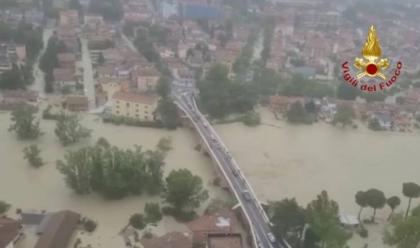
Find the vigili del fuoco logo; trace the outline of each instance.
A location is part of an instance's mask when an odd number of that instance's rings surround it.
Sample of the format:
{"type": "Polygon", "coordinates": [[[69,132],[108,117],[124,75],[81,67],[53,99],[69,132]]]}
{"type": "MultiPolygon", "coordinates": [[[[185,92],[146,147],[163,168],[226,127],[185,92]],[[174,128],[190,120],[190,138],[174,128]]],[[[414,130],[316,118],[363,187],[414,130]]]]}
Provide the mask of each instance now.
{"type": "Polygon", "coordinates": [[[401,73],[401,70],[403,65],[401,61],[398,61],[392,65],[392,68],[390,69],[392,63],[389,58],[381,58],[382,54],[382,51],[379,40],[377,36],[376,28],[372,25],[369,30],[368,36],[361,52],[363,58],[355,58],[353,65],[347,61],[342,64],[342,71],[344,80],[351,86],[359,88],[361,91],[373,93],[382,90],[391,88],[393,84],[397,81],[401,73]]]}

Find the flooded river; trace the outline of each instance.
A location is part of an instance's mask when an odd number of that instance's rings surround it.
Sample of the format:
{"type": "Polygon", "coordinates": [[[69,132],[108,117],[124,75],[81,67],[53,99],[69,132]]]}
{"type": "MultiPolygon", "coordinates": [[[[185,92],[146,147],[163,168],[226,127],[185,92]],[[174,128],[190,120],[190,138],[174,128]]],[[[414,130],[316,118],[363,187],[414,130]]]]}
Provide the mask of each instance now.
{"type": "MultiPolygon", "coordinates": [[[[264,111],[263,118],[264,125],[254,128],[247,127],[240,123],[218,125],[216,129],[232,153],[262,201],[275,200],[280,200],[286,197],[295,197],[303,207],[323,190],[327,190],[330,196],[339,203],[341,212],[357,215],[359,209],[354,200],[354,195],[359,190],[366,190],[373,187],[383,190],[387,197],[397,194],[402,200],[402,204],[397,210],[401,211],[406,208],[407,200],[402,193],[402,183],[410,181],[420,183],[420,151],[420,134],[396,133],[390,132],[384,133],[374,132],[362,127],[356,130],[345,130],[322,123],[310,126],[292,126],[283,121],[275,120],[268,111],[264,111]]],[[[382,225],[370,227],[369,241],[363,240],[357,236],[350,242],[351,248],[361,248],[365,242],[369,242],[369,247],[384,247],[382,240],[382,225]]],[[[378,212],[378,221],[383,225],[390,211],[388,207],[378,212]]],[[[365,217],[371,216],[372,209],[364,209],[365,217]]],[[[413,205],[419,204],[418,199],[413,205]]]]}
{"type": "MultiPolygon", "coordinates": [[[[275,120],[268,111],[263,111],[263,119],[264,125],[254,128],[247,127],[240,123],[217,125],[216,129],[236,159],[262,201],[279,200],[285,197],[295,197],[304,206],[323,190],[327,190],[332,198],[338,201],[341,211],[357,215],[358,207],[354,202],[354,196],[357,191],[373,187],[383,190],[387,196],[398,195],[403,199],[400,211],[406,207],[407,200],[402,196],[402,183],[409,181],[419,182],[420,168],[417,163],[420,159],[420,134],[392,133],[380,133],[371,131],[361,127],[356,130],[345,130],[320,123],[312,126],[292,126],[282,121],[275,120]]],[[[97,220],[99,225],[94,237],[97,247],[116,247],[121,245],[121,238],[117,234],[126,223],[132,213],[143,211],[143,207],[146,202],[161,200],[145,196],[128,198],[116,201],[106,201],[96,195],[78,196],[66,187],[62,177],[55,168],[55,161],[62,158],[65,151],[56,138],[53,131],[55,126],[53,121],[42,121],[42,130],[46,133],[37,142],[42,151],[42,156],[48,163],[40,169],[32,169],[23,159],[21,150],[30,143],[17,141],[13,133],[7,132],[10,117],[8,113],[0,113],[0,198],[19,208],[52,211],[63,209],[71,209],[97,220]]],[[[213,197],[227,197],[225,193],[210,185],[213,178],[212,166],[209,160],[194,150],[195,138],[190,130],[182,129],[170,131],[103,124],[90,115],[82,119],[86,126],[94,130],[91,142],[102,136],[116,146],[129,148],[137,144],[152,150],[160,138],[166,136],[172,136],[174,148],[167,157],[165,173],[178,168],[188,168],[202,178],[213,197]]],[[[175,230],[186,230],[184,226],[169,218],[165,218],[156,230],[158,234],[175,230]]],[[[377,226],[376,234],[370,233],[369,247],[384,247],[381,243],[381,226],[377,226]]],[[[385,208],[378,213],[380,223],[389,214],[389,210],[385,208]]],[[[358,248],[366,241],[354,238],[351,247],[358,248]]],[[[365,209],[365,216],[371,215],[371,210],[365,209]]],[[[67,148],[74,149],[87,143],[67,148]]]]}
{"type": "MultiPolygon", "coordinates": [[[[10,122],[10,113],[0,113],[0,199],[12,204],[14,208],[53,211],[65,209],[70,209],[92,218],[98,222],[98,228],[92,237],[94,247],[122,247],[123,242],[118,233],[127,223],[131,214],[138,212],[143,212],[144,204],[152,201],[157,202],[161,200],[157,197],[152,198],[147,196],[135,197],[129,197],[122,200],[107,201],[98,196],[93,195],[81,196],[75,194],[65,185],[62,175],[56,170],[55,161],[63,158],[65,151],[54,134],[55,122],[51,121],[41,121],[41,127],[45,134],[36,142],[42,151],[41,155],[47,163],[37,170],[29,166],[22,156],[22,149],[30,143],[16,140],[14,133],[7,132],[10,122]]],[[[169,154],[166,160],[165,175],[174,169],[187,168],[202,178],[205,186],[210,192],[210,198],[218,197],[223,199],[227,197],[226,193],[211,185],[213,178],[212,164],[206,157],[194,150],[195,140],[191,130],[181,129],[174,131],[167,131],[148,128],[140,128],[103,124],[92,116],[88,116],[83,119],[84,124],[94,130],[90,142],[94,142],[98,137],[105,137],[111,144],[124,148],[130,148],[137,144],[142,146],[146,149],[154,149],[159,139],[165,136],[171,136],[174,148],[169,154]]],[[[168,231],[185,230],[185,226],[177,223],[171,218],[165,218],[158,227],[153,229],[155,234],[163,234],[168,231]]],[[[18,248],[33,248],[33,240],[28,236],[18,248]]],[[[76,149],[88,143],[84,143],[66,149],[76,149]]],[[[203,204],[202,210],[207,204],[203,204]]]]}

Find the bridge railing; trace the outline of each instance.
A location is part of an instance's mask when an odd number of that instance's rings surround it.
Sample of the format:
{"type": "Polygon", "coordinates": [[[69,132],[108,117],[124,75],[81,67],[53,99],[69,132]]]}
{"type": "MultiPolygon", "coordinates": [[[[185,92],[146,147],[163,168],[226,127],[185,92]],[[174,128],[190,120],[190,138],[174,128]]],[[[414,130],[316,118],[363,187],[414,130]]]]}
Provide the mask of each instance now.
{"type": "MultiPolygon", "coordinates": [[[[261,205],[258,200],[258,198],[253,188],[247,179],[244,175],[238,164],[236,160],[231,156],[232,160],[231,158],[232,163],[236,169],[240,172],[241,177],[244,179],[245,183],[250,190],[252,195],[254,199],[256,199],[258,203],[257,206],[263,216],[266,223],[271,223],[265,211],[261,205]]],[[[222,139],[210,124],[204,116],[199,110],[195,100],[193,97],[193,103],[196,110],[203,119],[209,124],[209,128],[213,134],[218,140],[221,146],[222,147],[227,151],[228,151],[228,147],[224,144],[222,139]]]]}
{"type": "Polygon", "coordinates": [[[234,194],[241,206],[244,214],[249,224],[252,236],[253,237],[254,247],[258,247],[257,242],[257,237],[255,233],[251,219],[248,214],[245,210],[244,206],[238,192],[237,193],[235,189],[233,186],[231,181],[216,155],[215,154],[209,143],[204,135],[190,114],[184,108],[180,103],[179,99],[176,99],[175,103],[188,117],[193,124],[196,130],[199,134],[201,138],[206,145],[211,155],[216,162],[223,175],[228,183],[234,194]]]}

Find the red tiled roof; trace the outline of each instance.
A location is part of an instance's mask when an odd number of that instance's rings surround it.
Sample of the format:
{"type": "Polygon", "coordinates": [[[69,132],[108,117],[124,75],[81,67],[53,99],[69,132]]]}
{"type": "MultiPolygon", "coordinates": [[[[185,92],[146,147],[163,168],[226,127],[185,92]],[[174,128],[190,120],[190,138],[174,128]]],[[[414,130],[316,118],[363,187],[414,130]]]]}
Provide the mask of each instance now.
{"type": "Polygon", "coordinates": [[[118,92],[113,95],[113,99],[125,101],[138,103],[145,104],[153,104],[157,102],[158,98],[157,96],[153,95],[140,94],[129,92],[118,92]]]}
{"type": "Polygon", "coordinates": [[[144,238],[140,241],[144,247],[145,248],[191,248],[192,246],[192,235],[189,233],[174,232],[166,234],[164,236],[160,237],[155,237],[148,239],[144,238]]]}
{"type": "Polygon", "coordinates": [[[6,217],[1,217],[0,220],[0,248],[4,248],[17,237],[21,228],[21,224],[17,221],[6,217]]]}
{"type": "Polygon", "coordinates": [[[75,79],[74,70],[69,68],[55,68],[53,71],[54,80],[57,81],[74,81],[75,79]]]}
{"type": "Polygon", "coordinates": [[[73,234],[79,223],[80,215],[74,212],[66,210],[67,211],[61,211],[53,214],[49,220],[41,236],[36,244],[34,248],[62,248],[66,247],[70,239],[73,234]]]}

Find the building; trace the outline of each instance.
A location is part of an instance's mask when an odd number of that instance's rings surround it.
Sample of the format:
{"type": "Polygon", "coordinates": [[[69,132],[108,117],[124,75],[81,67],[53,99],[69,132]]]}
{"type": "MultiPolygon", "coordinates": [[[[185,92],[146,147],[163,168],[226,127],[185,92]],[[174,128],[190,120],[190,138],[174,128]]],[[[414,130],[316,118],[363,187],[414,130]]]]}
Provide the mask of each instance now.
{"type": "Polygon", "coordinates": [[[241,248],[243,247],[241,235],[239,234],[231,234],[227,235],[221,234],[210,234],[208,235],[207,246],[209,248],[241,248]]]}
{"type": "Polygon", "coordinates": [[[157,107],[158,101],[158,97],[153,95],[149,95],[133,93],[129,92],[118,92],[114,94],[112,101],[112,114],[116,116],[121,116],[138,119],[142,121],[153,121],[155,118],[155,111],[157,107]]]}
{"type": "Polygon", "coordinates": [[[76,112],[83,111],[87,111],[89,108],[89,102],[87,97],[83,95],[67,95],[64,102],[67,109],[71,111],[78,111],[76,112]]]}
{"type": "Polygon", "coordinates": [[[22,235],[22,228],[21,223],[15,220],[5,217],[0,217],[0,248],[14,248],[15,243],[17,242],[22,235]]]}
{"type": "Polygon", "coordinates": [[[142,92],[146,92],[155,90],[157,86],[160,76],[160,74],[156,69],[152,68],[140,68],[131,72],[131,80],[135,82],[138,91],[142,92]]]}
{"type": "Polygon", "coordinates": [[[154,237],[149,239],[145,238],[141,239],[141,241],[140,241],[144,248],[192,248],[192,237],[191,233],[187,232],[182,233],[180,232],[170,232],[172,233],[168,233],[161,237],[154,237]]]}
{"type": "Polygon", "coordinates": [[[79,14],[77,10],[63,10],[59,12],[59,25],[68,26],[78,26],[79,24],[79,14]]]}
{"type": "Polygon", "coordinates": [[[36,244],[34,248],[58,248],[67,247],[70,240],[79,224],[80,218],[80,214],[67,210],[54,213],[45,217],[39,227],[39,232],[41,235],[36,244]]]}
{"type": "Polygon", "coordinates": [[[76,58],[75,54],[71,53],[60,53],[57,55],[59,67],[64,68],[69,68],[73,69],[75,68],[76,58]]]}
{"type": "Polygon", "coordinates": [[[188,223],[187,222],[187,227],[192,231],[193,235],[193,243],[197,245],[206,245],[208,242],[209,235],[225,235],[237,234],[241,237],[241,232],[239,223],[235,215],[232,211],[226,210],[221,212],[210,215],[204,215],[201,217],[188,223]]]}
{"type": "Polygon", "coordinates": [[[53,71],[54,83],[54,87],[55,91],[60,91],[66,88],[71,90],[72,92],[74,88],[75,88],[77,84],[77,80],[73,69],[67,68],[55,68],[53,71]]]}

